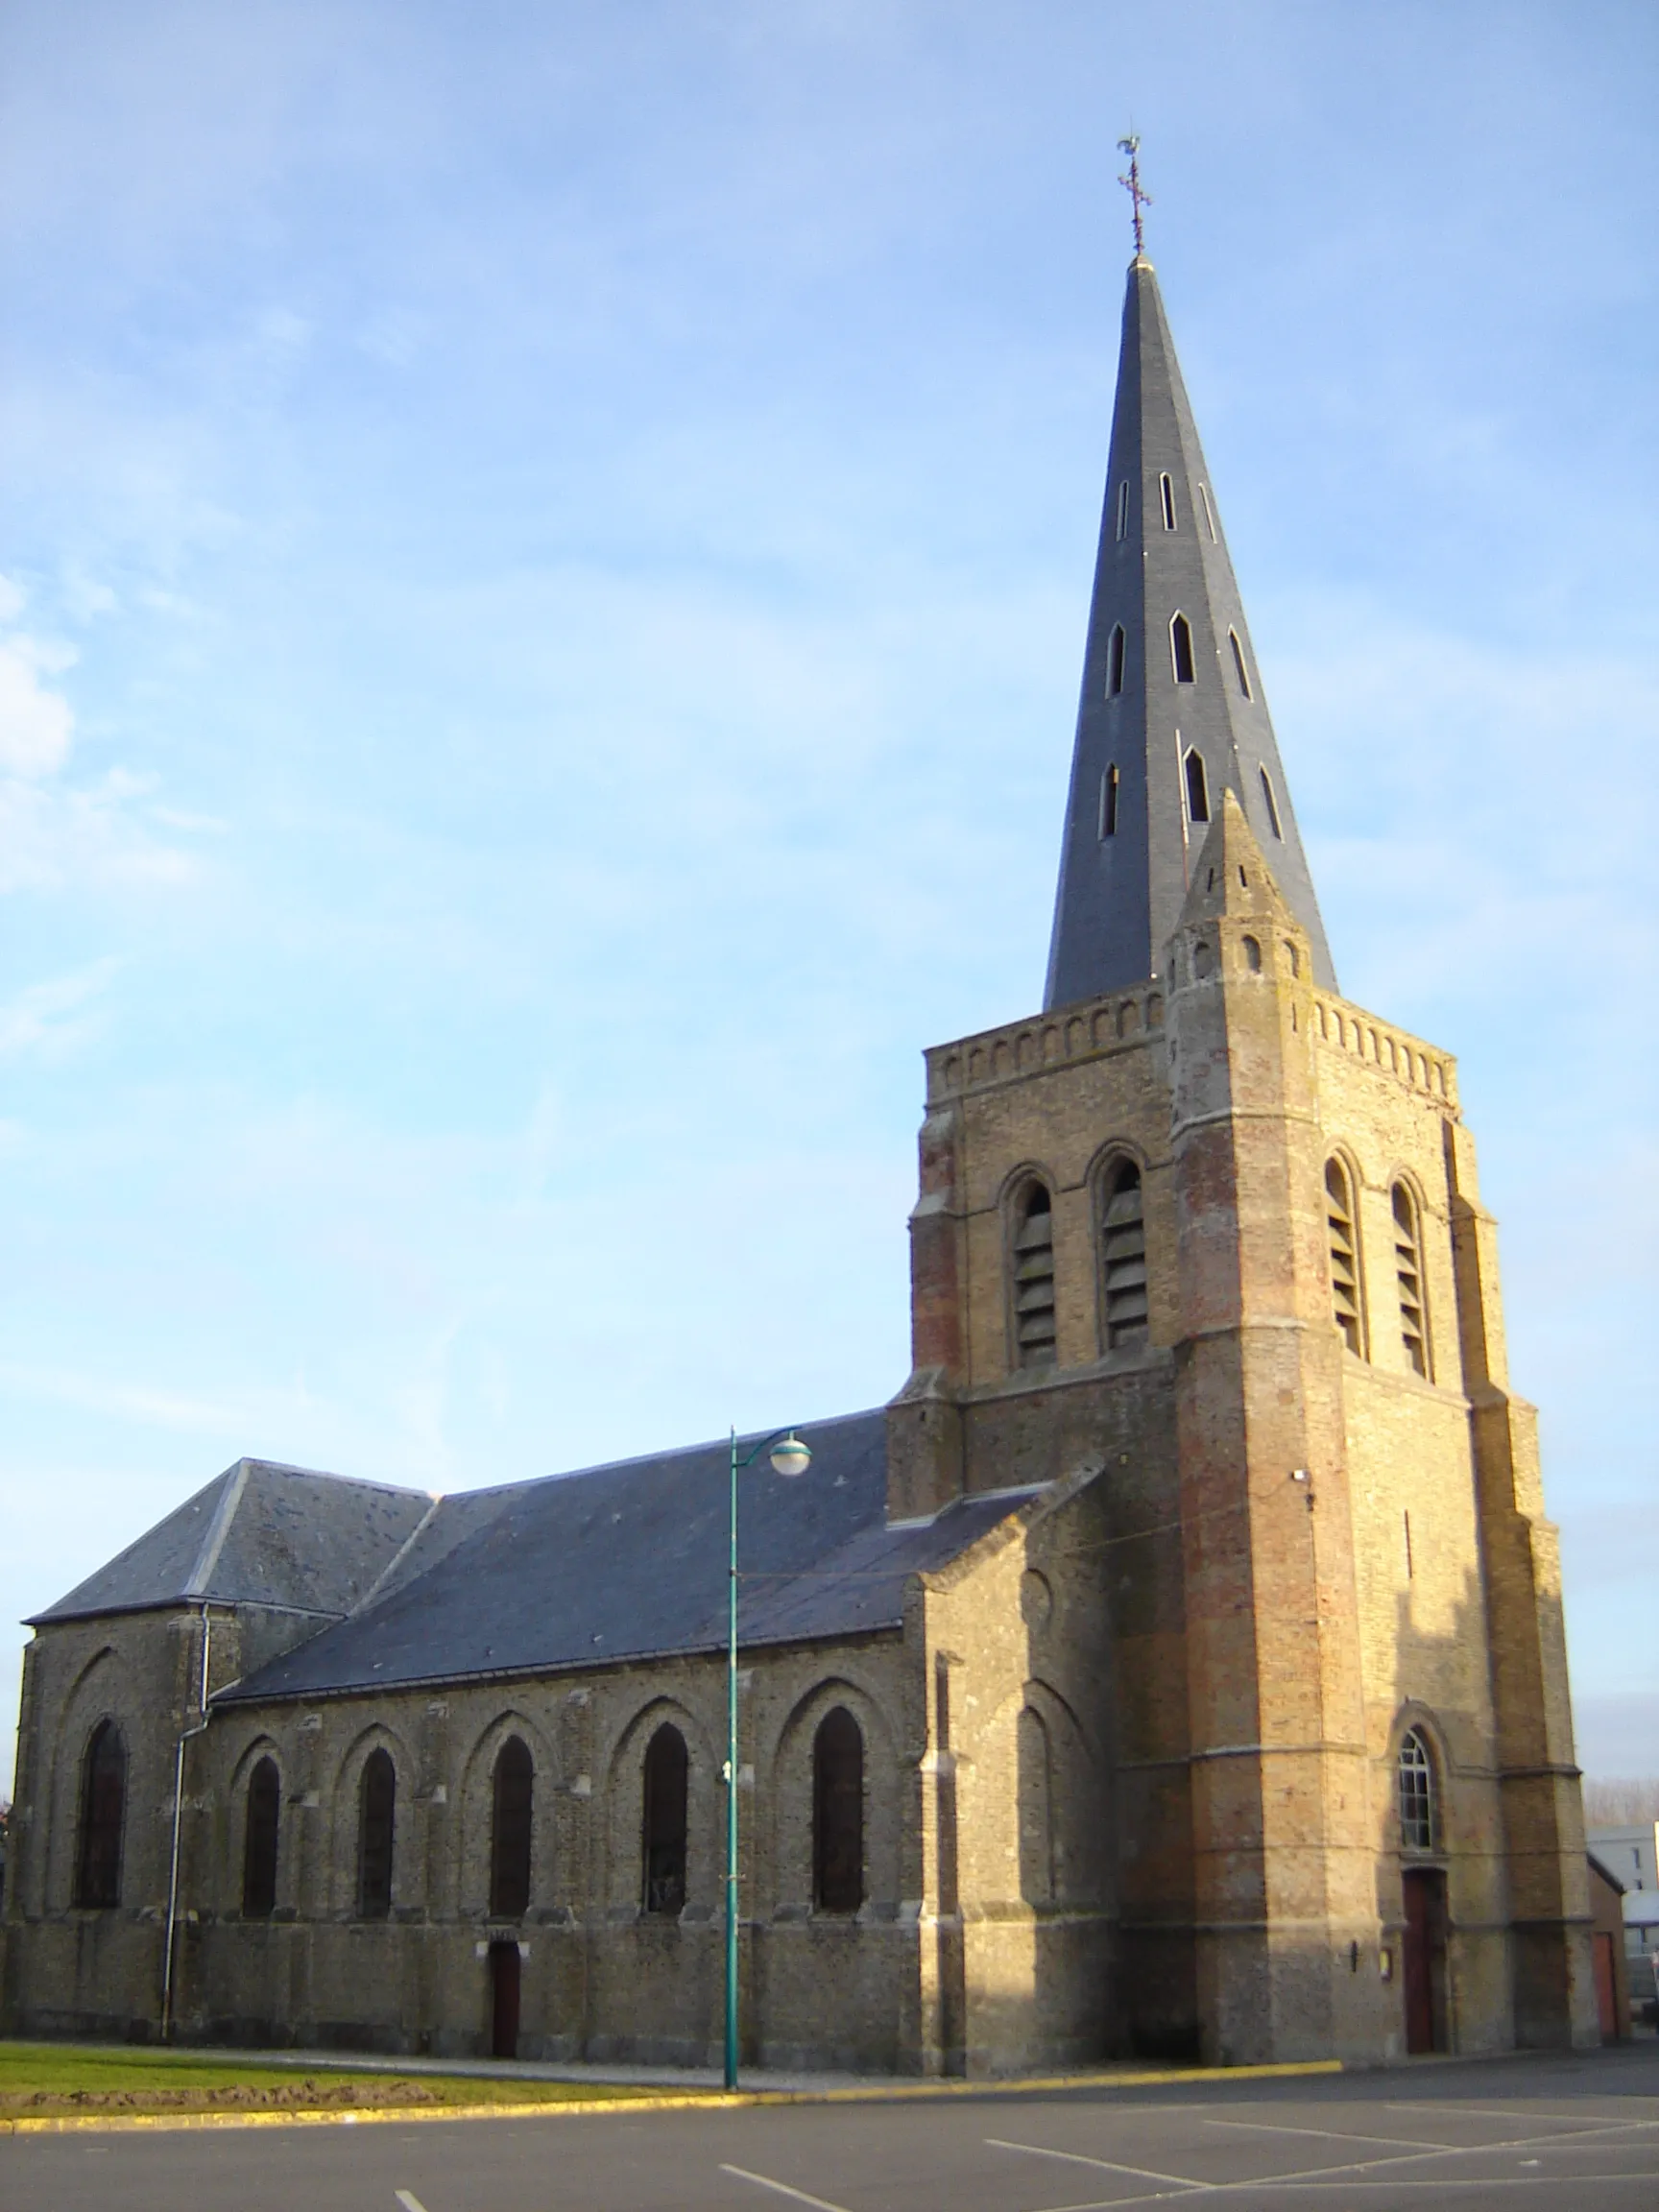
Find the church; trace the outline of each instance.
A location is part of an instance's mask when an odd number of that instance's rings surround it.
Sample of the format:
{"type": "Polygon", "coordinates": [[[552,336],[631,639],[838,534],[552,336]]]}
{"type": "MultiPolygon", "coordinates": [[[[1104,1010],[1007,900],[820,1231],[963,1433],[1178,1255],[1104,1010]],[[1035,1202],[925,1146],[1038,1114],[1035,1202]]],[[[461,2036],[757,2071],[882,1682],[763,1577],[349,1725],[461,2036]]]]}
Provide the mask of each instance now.
{"type": "MultiPolygon", "coordinates": [[[[1594,2043],[1590,1913],[1554,1530],[1544,1514],[1533,1410],[1509,1389],[1495,1239],[1449,1053],[1341,997],[1226,541],[1151,262],[1132,260],[1043,1008],[926,1053],[908,1378],[888,1405],[803,1427],[811,1466],[784,1480],[759,1452],[741,1477],[738,1961],[744,2063],[979,2078],[1142,2055],[1228,2064],[1594,2043]]],[[[728,1445],[725,1441],[448,1497],[244,1458],[29,1623],[0,2003],[8,2034],[706,2065],[719,2055],[726,1928],[728,1445]]]]}

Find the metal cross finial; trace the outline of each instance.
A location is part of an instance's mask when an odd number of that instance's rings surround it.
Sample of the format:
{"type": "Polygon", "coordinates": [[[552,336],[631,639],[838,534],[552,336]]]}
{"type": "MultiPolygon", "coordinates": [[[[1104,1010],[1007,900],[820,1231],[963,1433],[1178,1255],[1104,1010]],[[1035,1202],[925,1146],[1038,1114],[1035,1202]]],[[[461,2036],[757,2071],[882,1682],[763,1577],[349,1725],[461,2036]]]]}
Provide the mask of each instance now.
{"type": "Polygon", "coordinates": [[[1143,256],[1144,247],[1142,208],[1152,204],[1150,195],[1143,190],[1140,179],[1138,157],[1141,140],[1134,132],[1118,141],[1119,149],[1129,156],[1129,171],[1118,180],[1130,194],[1133,206],[1133,225],[1137,259],[1143,256]]]}

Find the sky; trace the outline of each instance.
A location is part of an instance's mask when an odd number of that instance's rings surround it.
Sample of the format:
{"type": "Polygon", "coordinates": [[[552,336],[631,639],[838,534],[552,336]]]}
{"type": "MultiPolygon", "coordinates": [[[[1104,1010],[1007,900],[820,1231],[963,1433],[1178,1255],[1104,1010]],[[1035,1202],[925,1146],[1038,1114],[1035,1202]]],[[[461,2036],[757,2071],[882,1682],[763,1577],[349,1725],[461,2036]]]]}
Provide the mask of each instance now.
{"type": "Polygon", "coordinates": [[[1129,246],[1116,139],[1142,133],[1149,231],[1345,994],[1453,1051],[1502,1236],[1514,1383],[1541,1406],[1548,1500],[1562,1531],[1581,1760],[1596,1774],[1659,1772],[1658,1505],[1645,1390],[1655,1334],[1655,914],[1648,792],[1659,730],[1655,646],[1659,15],[1647,4],[1119,5],[1117,0],[636,0],[608,9],[550,0],[11,0],[0,40],[0,1709],[14,1711],[22,1617],[52,1600],[242,1454],[447,1491],[881,1403],[908,1369],[906,1238],[925,1048],[1040,1004],[1129,246]]]}

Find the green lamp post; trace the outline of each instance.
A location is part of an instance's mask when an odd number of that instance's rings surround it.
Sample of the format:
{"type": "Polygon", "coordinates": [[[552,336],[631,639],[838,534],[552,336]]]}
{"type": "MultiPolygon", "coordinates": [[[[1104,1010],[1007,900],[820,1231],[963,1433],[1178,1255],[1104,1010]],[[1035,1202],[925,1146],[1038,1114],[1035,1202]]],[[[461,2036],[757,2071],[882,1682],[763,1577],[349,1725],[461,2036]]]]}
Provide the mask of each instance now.
{"type": "Polygon", "coordinates": [[[804,1475],[811,1460],[810,1448],[788,1429],[772,1432],[740,1460],[735,1430],[731,1438],[730,1481],[728,1649],[728,1744],[724,1777],[727,1789],[727,1836],[725,1896],[724,2085],[729,2092],[737,2088],[738,2073],[738,1477],[763,1453],[769,1451],[772,1467],[781,1476],[792,1479],[804,1475]]]}

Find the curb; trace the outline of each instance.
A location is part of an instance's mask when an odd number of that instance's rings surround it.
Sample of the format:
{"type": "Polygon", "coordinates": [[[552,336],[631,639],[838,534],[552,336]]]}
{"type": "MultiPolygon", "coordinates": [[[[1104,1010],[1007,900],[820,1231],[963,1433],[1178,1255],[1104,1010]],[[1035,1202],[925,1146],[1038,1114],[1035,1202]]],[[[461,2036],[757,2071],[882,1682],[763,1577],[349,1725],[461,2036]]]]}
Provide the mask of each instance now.
{"type": "Polygon", "coordinates": [[[194,2113],[41,2116],[0,2119],[0,2135],[188,2131],[249,2128],[353,2126],[540,2119],[695,2110],[719,2111],[767,2106],[884,2102],[962,2096],[1009,2098],[1064,2091],[1178,2086],[1338,2074],[1345,2070],[1339,2059],[1116,2075],[1073,2075],[1008,2081],[951,2080],[815,2091],[692,2092],[656,2096],[439,2106],[209,2111],[194,2113]]]}

